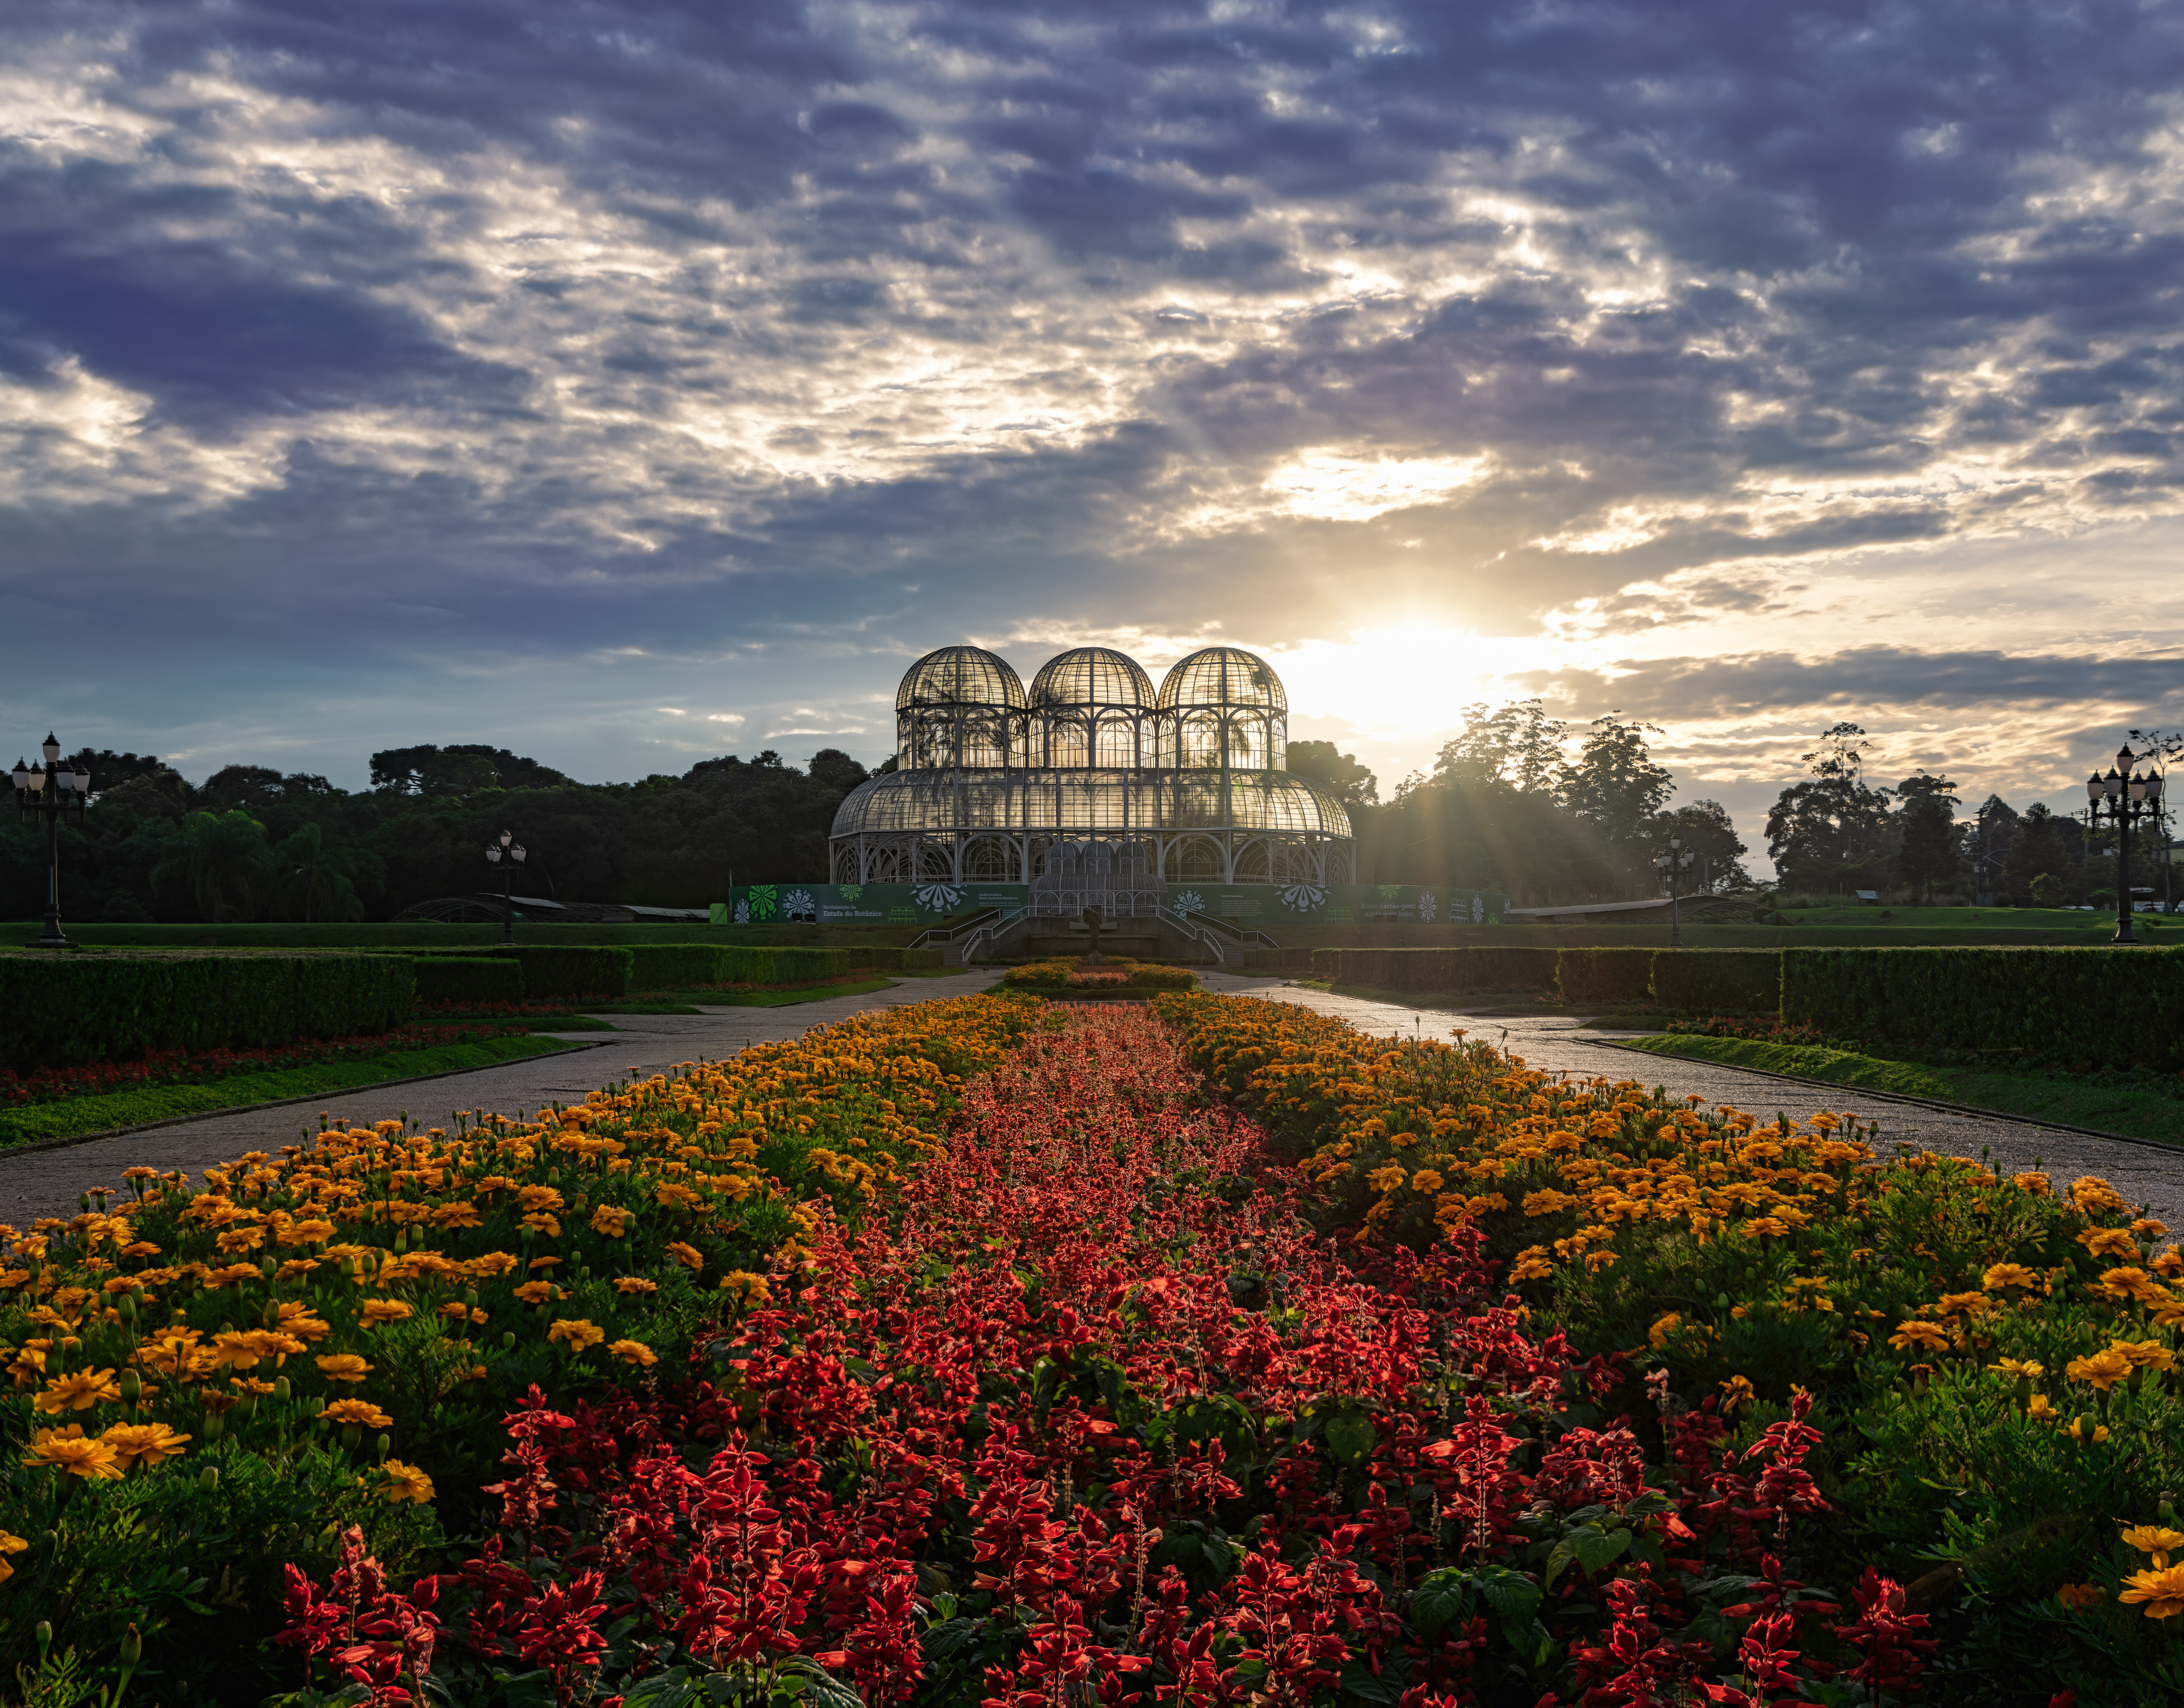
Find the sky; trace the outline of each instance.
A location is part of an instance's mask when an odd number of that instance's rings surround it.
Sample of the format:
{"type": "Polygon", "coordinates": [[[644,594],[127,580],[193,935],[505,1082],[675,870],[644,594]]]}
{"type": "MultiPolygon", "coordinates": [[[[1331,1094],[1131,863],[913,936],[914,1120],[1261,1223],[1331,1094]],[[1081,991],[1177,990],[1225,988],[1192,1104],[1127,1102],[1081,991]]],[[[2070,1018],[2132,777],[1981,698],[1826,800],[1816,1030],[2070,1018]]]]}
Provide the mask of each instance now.
{"type": "Polygon", "coordinates": [[[972,640],[1031,672],[1069,644],[1120,645],[1154,670],[1215,642],[1261,651],[1289,685],[1292,737],[1334,740],[1393,785],[1431,762],[1469,705],[1539,695],[1560,718],[1641,717],[1685,798],[1728,804],[1748,841],[1823,728],[1848,720],[1873,733],[1876,777],[1946,770],[1967,796],[2064,803],[2127,727],[2184,724],[2184,7],[2156,0],[1365,3],[646,3],[543,0],[10,0],[0,35],[0,735],[158,752],[193,778],[233,761],[314,771],[360,788],[371,750],[422,742],[490,742],[596,782],[677,771],[719,753],[890,752],[893,687],[919,653],[972,640]]]}

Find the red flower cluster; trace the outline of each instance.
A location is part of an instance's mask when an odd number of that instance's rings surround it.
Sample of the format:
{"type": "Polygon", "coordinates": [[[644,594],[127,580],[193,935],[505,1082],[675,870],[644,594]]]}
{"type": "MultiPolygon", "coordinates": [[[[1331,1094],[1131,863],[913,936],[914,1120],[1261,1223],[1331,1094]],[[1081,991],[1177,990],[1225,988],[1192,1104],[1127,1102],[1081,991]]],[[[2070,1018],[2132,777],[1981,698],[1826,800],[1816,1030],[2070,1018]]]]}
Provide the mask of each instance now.
{"type": "Polygon", "coordinates": [[[1469,1700],[1482,1666],[1595,1708],[1673,1700],[1769,1701],[1862,1645],[1858,1677],[1900,1691],[1921,1664],[1894,1585],[1861,1584],[1859,1622],[1831,1627],[1839,1607],[1782,1574],[1798,1518],[1825,1509],[1802,1462],[1819,1438],[1806,1398],[1736,1455],[1712,1401],[1682,1412],[1659,1390],[1668,1463],[1649,1465],[1639,1427],[1595,1409],[1624,1387],[1620,1366],[1532,1332],[1515,1298],[1497,1298],[1468,1226],[1428,1254],[1318,1234],[1256,1125],[1208,1103],[1168,1033],[1142,1010],[1072,1010],[966,1093],[960,1131],[908,1181],[890,1214],[852,1228],[820,1215],[796,1273],[775,1277],[775,1300],[699,1355],[705,1377],[683,1391],[557,1412],[539,1394],[512,1416],[499,1520],[481,1555],[442,1583],[460,1666],[522,1661],[545,1672],[565,1704],[681,1666],[766,1686],[814,1670],[852,1678],[868,1703],[954,1700],[1010,1708],[1068,1701],[1310,1704],[1338,1689],[1418,1708],[1469,1700]],[[633,1621],[627,1648],[608,1646],[600,1621],[633,1621]]]}

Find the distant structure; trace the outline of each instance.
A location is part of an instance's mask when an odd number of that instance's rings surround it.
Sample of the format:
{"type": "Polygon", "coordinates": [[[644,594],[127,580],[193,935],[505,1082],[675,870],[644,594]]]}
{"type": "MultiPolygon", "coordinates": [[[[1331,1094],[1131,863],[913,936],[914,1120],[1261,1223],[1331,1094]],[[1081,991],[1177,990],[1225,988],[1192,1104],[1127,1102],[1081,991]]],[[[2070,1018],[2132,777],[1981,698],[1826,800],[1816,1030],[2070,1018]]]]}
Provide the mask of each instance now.
{"type": "Polygon", "coordinates": [[[1006,661],[979,648],[956,645],[920,658],[903,677],[897,695],[897,769],[872,776],[841,802],[830,837],[832,879],[840,884],[1011,882],[1097,895],[1112,911],[1149,914],[1168,882],[1332,886],[1355,882],[1355,839],[1345,807],[1328,791],[1286,771],[1286,698],[1280,681],[1267,662],[1240,648],[1214,646],[1190,654],[1167,673],[1156,693],[1148,672],[1123,653],[1102,647],[1074,648],[1045,664],[1027,690],[1006,661]]]}

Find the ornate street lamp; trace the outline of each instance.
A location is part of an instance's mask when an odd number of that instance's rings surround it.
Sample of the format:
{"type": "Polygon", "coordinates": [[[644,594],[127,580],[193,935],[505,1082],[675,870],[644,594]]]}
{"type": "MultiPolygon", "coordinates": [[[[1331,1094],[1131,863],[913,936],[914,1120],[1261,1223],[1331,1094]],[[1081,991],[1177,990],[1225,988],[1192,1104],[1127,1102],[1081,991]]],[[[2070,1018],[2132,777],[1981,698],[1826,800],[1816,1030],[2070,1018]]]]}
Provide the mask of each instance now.
{"type": "Polygon", "coordinates": [[[2131,829],[2136,824],[2157,821],[2161,807],[2164,778],[2149,765],[2144,772],[2133,774],[2140,760],[2127,743],[2117,752],[2114,765],[2105,776],[2094,772],[2086,782],[2089,821],[2096,830],[2104,819],[2118,833],[2117,878],[2119,925],[2112,943],[2136,944],[2142,940],[2135,934],[2129,861],[2131,829]]]}
{"type": "Polygon", "coordinates": [[[1671,947],[1680,947],[1680,883],[1696,860],[1696,850],[1685,849],[1680,836],[1670,836],[1666,848],[1657,852],[1652,861],[1655,870],[1664,876],[1669,887],[1671,902],[1671,947]]]}
{"type": "Polygon", "coordinates": [[[515,844],[511,832],[503,830],[496,843],[489,843],[485,851],[488,862],[501,868],[504,878],[504,943],[514,943],[512,899],[510,891],[513,868],[526,860],[526,850],[520,844],[515,844]]]}
{"type": "Polygon", "coordinates": [[[60,743],[51,732],[42,747],[45,765],[26,767],[20,759],[12,776],[21,819],[44,818],[48,829],[48,896],[43,934],[31,946],[63,949],[74,946],[62,932],[59,917],[58,829],[63,815],[71,813],[81,821],[92,782],[89,774],[60,765],[60,743]]]}

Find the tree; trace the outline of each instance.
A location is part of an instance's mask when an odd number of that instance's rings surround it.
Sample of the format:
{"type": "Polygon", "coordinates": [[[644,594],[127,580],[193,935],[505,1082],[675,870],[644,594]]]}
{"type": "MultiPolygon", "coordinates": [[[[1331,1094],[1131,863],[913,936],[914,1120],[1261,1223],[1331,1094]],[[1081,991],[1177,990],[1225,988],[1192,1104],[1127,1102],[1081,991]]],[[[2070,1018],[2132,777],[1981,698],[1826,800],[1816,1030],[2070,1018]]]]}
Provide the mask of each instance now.
{"type": "Polygon", "coordinates": [[[1535,698],[1507,704],[1490,713],[1483,702],[1464,709],[1464,731],[1442,748],[1435,763],[1435,778],[1468,783],[1497,780],[1524,793],[1554,794],[1563,774],[1563,748],[1570,732],[1567,725],[1546,716],[1542,700],[1535,698]]]}
{"type": "Polygon", "coordinates": [[[289,907],[299,906],[305,923],[316,917],[335,920],[360,919],[363,910],[352,885],[353,865],[348,857],[325,848],[322,827],[317,823],[309,823],[274,847],[270,852],[271,893],[289,907]]]}
{"type": "Polygon", "coordinates": [[[482,744],[456,744],[445,747],[427,744],[376,753],[370,757],[371,788],[414,795],[454,794],[465,797],[488,789],[545,788],[567,784],[571,780],[561,773],[508,750],[482,744]]]}
{"type": "Polygon", "coordinates": [[[814,755],[808,768],[808,775],[815,781],[844,795],[867,780],[869,775],[861,765],[844,751],[830,748],[821,750],[814,755]]]}
{"type": "Polygon", "coordinates": [[[1574,815],[1592,826],[1607,846],[1628,859],[1638,854],[1646,824],[1658,812],[1674,789],[1673,773],[1652,760],[1644,735],[1661,732],[1653,726],[1621,720],[1617,713],[1594,720],[1577,760],[1561,771],[1559,794],[1562,804],[1574,815]]]}
{"type": "Polygon", "coordinates": [[[1860,780],[1867,737],[1858,726],[1839,722],[1823,733],[1817,749],[1802,756],[1813,774],[1811,779],[1782,791],[1765,824],[1769,854],[1785,886],[1806,888],[1877,885],[1886,871],[1891,831],[1890,791],[1872,789],[1860,780]]]}
{"type": "Polygon", "coordinates": [[[2080,899],[2086,886],[2085,869],[2086,836],[2076,820],[2055,814],[2043,803],[2036,802],[2018,819],[2001,877],[2004,893],[2020,905],[2031,901],[2042,878],[2049,880],[2045,889],[2059,902],[2080,899]]]}
{"type": "Polygon", "coordinates": [[[181,822],[180,850],[151,873],[154,885],[176,880],[186,882],[197,897],[201,913],[214,923],[224,922],[231,903],[239,907],[245,918],[250,917],[267,893],[270,866],[263,826],[241,809],[218,815],[202,811],[191,814],[181,822]]]}
{"type": "Polygon", "coordinates": [[[1672,837],[1680,837],[1685,848],[1697,855],[1692,870],[1702,889],[1707,893],[1748,887],[1753,882],[1739,861],[1747,848],[1738,837],[1730,815],[1719,802],[1701,799],[1654,815],[1646,825],[1643,841],[1658,847],[1672,837]]]}
{"type": "Polygon", "coordinates": [[[1286,749],[1287,770],[1327,787],[1354,814],[1379,802],[1376,776],[1351,754],[1340,754],[1334,743],[1321,741],[1291,741],[1286,749]]]}
{"type": "Polygon", "coordinates": [[[1936,884],[1953,882],[1960,873],[1959,835],[1952,809],[1959,804],[1952,781],[1921,771],[1899,782],[1894,793],[1903,804],[1897,818],[1900,837],[1893,864],[1897,879],[1917,893],[1922,905],[1930,899],[1936,884]]]}

